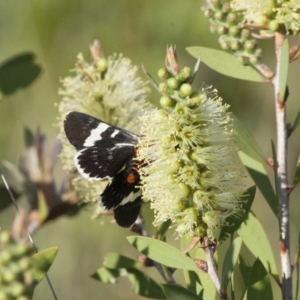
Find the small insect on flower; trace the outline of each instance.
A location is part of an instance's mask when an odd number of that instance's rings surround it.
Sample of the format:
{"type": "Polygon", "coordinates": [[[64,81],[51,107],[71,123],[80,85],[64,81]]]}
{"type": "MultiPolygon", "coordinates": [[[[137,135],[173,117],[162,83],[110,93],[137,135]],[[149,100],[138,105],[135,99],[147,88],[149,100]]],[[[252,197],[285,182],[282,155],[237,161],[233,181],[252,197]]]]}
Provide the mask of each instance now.
{"type": "Polygon", "coordinates": [[[72,111],[67,114],[64,123],[64,130],[69,141],[78,151],[74,157],[74,163],[79,173],[85,178],[91,180],[99,180],[108,179],[109,183],[99,197],[99,205],[108,210],[113,210],[115,219],[118,225],[125,227],[130,227],[135,221],[139,213],[141,205],[141,191],[139,187],[140,177],[138,172],[139,162],[135,159],[136,155],[136,151],[135,147],[138,142],[138,137],[132,133],[123,129],[116,127],[83,113],[72,111]]]}

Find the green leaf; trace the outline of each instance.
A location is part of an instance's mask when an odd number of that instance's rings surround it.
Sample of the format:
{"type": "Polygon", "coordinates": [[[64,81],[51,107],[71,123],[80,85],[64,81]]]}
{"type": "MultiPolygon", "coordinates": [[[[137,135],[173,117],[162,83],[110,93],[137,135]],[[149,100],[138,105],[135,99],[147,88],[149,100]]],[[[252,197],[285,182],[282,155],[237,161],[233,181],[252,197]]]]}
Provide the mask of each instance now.
{"type": "Polygon", "coordinates": [[[122,269],[111,269],[104,267],[102,267],[99,269],[94,273],[90,276],[94,279],[104,283],[108,283],[115,284],[117,280],[117,278],[123,275],[123,276],[128,274],[127,273],[126,270],[122,269]]]}
{"type": "Polygon", "coordinates": [[[165,294],[168,300],[199,300],[199,296],[193,293],[187,289],[179,285],[177,285],[163,284],[162,287],[165,294]]]}
{"type": "Polygon", "coordinates": [[[259,162],[264,163],[265,163],[265,159],[263,154],[261,150],[251,134],[250,133],[242,123],[236,116],[232,114],[233,124],[237,134],[235,138],[235,143],[239,151],[241,151],[246,154],[253,159],[259,162]]]}
{"type": "Polygon", "coordinates": [[[166,299],[161,286],[151,278],[143,272],[137,269],[131,268],[133,269],[127,269],[128,274],[128,278],[132,284],[135,292],[137,294],[144,297],[156,299],[166,299]]]}
{"type": "Polygon", "coordinates": [[[132,245],[139,251],[148,257],[155,261],[167,266],[175,268],[189,270],[193,270],[198,271],[198,270],[194,263],[192,259],[191,259],[174,247],[164,242],[151,238],[147,237],[129,236],[127,239],[131,245],[132,245]]]}
{"type": "Polygon", "coordinates": [[[244,153],[240,151],[239,156],[242,162],[246,167],[250,175],[260,190],[263,195],[265,199],[276,216],[278,216],[278,205],[276,196],[269,178],[263,164],[253,159],[244,153]]]}
{"type": "Polygon", "coordinates": [[[197,293],[197,285],[195,284],[199,283],[200,285],[200,281],[198,275],[197,276],[196,272],[188,270],[183,270],[185,281],[187,287],[191,292],[196,293],[197,293]]]}
{"type": "Polygon", "coordinates": [[[295,265],[296,273],[296,286],[295,299],[298,299],[299,292],[300,276],[299,257],[300,259],[300,230],[298,236],[297,250],[295,256],[295,261],[296,267],[295,265]]]}
{"type": "Polygon", "coordinates": [[[31,269],[33,276],[34,279],[38,282],[40,282],[46,274],[50,268],[56,256],[58,251],[58,247],[52,247],[47,249],[46,249],[35,254],[30,258],[31,265],[31,269]]]}
{"type": "Polygon", "coordinates": [[[239,266],[242,277],[245,285],[241,288],[243,290],[243,294],[245,294],[251,271],[251,266],[245,261],[241,255],[239,257],[239,266]]]}
{"type": "Polygon", "coordinates": [[[144,65],[142,65],[142,69],[146,76],[147,76],[151,83],[156,89],[157,90],[159,91],[158,86],[158,85],[154,79],[151,75],[147,70],[144,65]]]}
{"type": "Polygon", "coordinates": [[[201,296],[200,297],[200,299],[205,300],[211,300],[215,298],[212,298],[202,286],[197,282],[196,281],[197,295],[201,296]]]}
{"type": "Polygon", "coordinates": [[[271,273],[274,278],[278,278],[278,272],[275,259],[273,254],[272,249],[268,241],[268,238],[265,233],[264,230],[259,221],[252,212],[250,212],[246,221],[242,225],[238,231],[238,233],[243,239],[244,244],[245,244],[255,257],[260,257],[261,260],[265,268],[271,273]]]}
{"type": "Polygon", "coordinates": [[[171,224],[171,220],[170,219],[166,221],[161,224],[157,227],[156,232],[157,236],[164,236],[166,232],[169,228],[171,224]]]}
{"type": "MultiPolygon", "coordinates": [[[[276,199],[279,197],[277,197],[279,188],[278,187],[278,172],[277,174],[278,167],[276,151],[276,149],[273,141],[271,139],[271,145],[273,158],[274,166],[273,164],[274,181],[275,188],[276,192],[276,197],[275,195],[276,199]]],[[[278,205],[277,206],[277,201],[276,202],[276,209],[278,205]]]]}
{"type": "Polygon", "coordinates": [[[4,95],[8,95],[14,93],[17,89],[26,87],[32,83],[37,77],[41,71],[41,67],[34,62],[34,53],[22,53],[15,56],[4,61],[0,66],[0,90],[4,95]]]}
{"type": "Polygon", "coordinates": [[[300,157],[299,155],[297,162],[296,171],[294,176],[293,185],[296,186],[300,181],[300,157]]]}
{"type": "Polygon", "coordinates": [[[222,242],[226,239],[238,229],[243,221],[245,220],[251,208],[255,195],[256,191],[256,187],[254,186],[252,187],[251,187],[245,191],[241,198],[243,201],[241,205],[242,205],[242,210],[241,214],[237,215],[232,215],[226,219],[226,221],[229,225],[222,228],[219,237],[219,242],[222,242]]]}
{"type": "Polygon", "coordinates": [[[141,263],[137,262],[137,261],[119,254],[111,252],[112,253],[107,253],[104,258],[104,262],[103,265],[107,268],[113,269],[130,268],[141,266],[142,266],[141,263]]]}
{"type": "MultiPolygon", "coordinates": [[[[13,204],[13,202],[5,186],[1,185],[0,186],[0,211],[3,210],[13,204]]],[[[15,199],[18,200],[17,198],[20,194],[15,191],[11,186],[10,189],[15,199]]]]}
{"type": "Polygon", "coordinates": [[[291,134],[296,130],[300,123],[300,110],[299,110],[293,125],[292,128],[291,134]]]}
{"type": "Polygon", "coordinates": [[[248,284],[247,287],[247,299],[250,300],[254,300],[252,299],[259,300],[272,300],[273,298],[272,289],[269,276],[263,264],[260,260],[261,259],[257,258],[252,266],[248,284]]]}
{"type": "Polygon", "coordinates": [[[265,82],[264,77],[254,69],[252,67],[243,65],[238,62],[237,58],[230,54],[223,51],[213,49],[204,47],[188,47],[187,52],[197,59],[200,57],[202,62],[203,62],[212,69],[224,75],[239,79],[252,81],[257,82],[265,82]]]}
{"type": "Polygon", "coordinates": [[[288,39],[285,39],[285,40],[282,46],[280,54],[279,62],[278,67],[279,65],[279,69],[277,70],[279,78],[279,93],[280,101],[284,101],[287,85],[288,72],[289,60],[289,46],[288,39]]]}
{"type": "Polygon", "coordinates": [[[226,291],[228,283],[230,279],[236,263],[239,255],[242,243],[242,239],[238,236],[233,242],[228,249],[224,259],[222,271],[222,276],[221,285],[226,291]]]}

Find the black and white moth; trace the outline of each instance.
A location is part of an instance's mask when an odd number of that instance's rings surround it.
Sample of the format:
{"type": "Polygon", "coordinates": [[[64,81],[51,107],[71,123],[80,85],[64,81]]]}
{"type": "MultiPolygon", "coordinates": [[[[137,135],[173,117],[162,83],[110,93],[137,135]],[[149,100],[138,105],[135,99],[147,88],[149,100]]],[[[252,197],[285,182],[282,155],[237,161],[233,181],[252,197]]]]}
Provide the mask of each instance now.
{"type": "Polygon", "coordinates": [[[138,141],[138,137],[134,134],[125,130],[111,125],[84,113],[72,111],[67,114],[64,123],[64,130],[69,141],[78,151],[74,157],[74,162],[77,169],[84,178],[92,180],[99,180],[108,179],[109,183],[99,196],[99,203],[105,210],[113,210],[115,219],[118,225],[125,227],[130,227],[136,220],[140,210],[141,204],[141,191],[138,187],[140,177],[138,172],[139,162],[135,160],[136,154],[136,145],[138,141]]]}

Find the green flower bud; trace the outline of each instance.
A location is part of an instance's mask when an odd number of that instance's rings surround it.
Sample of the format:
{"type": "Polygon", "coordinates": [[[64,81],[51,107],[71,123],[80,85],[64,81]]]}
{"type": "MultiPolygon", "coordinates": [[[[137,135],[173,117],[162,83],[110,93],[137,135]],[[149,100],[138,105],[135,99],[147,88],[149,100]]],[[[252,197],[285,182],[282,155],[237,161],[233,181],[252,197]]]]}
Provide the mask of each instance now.
{"type": "Polygon", "coordinates": [[[163,79],[168,79],[171,75],[166,68],[160,68],[158,71],[158,76],[163,79]]]}
{"type": "Polygon", "coordinates": [[[214,13],[214,19],[218,20],[222,20],[222,19],[224,15],[222,11],[220,10],[216,10],[214,13]]]}
{"type": "Polygon", "coordinates": [[[30,265],[30,258],[28,257],[23,257],[18,261],[18,265],[20,269],[24,271],[29,269],[30,265]]]}
{"type": "Polygon", "coordinates": [[[17,274],[12,270],[8,268],[6,268],[2,270],[2,279],[4,282],[9,283],[15,280],[16,280],[17,276],[17,274]]]}
{"type": "Polygon", "coordinates": [[[234,40],[230,42],[230,48],[234,51],[241,49],[240,48],[240,42],[238,40],[234,40]]]}
{"type": "Polygon", "coordinates": [[[187,208],[185,211],[187,216],[188,215],[191,219],[191,221],[195,223],[197,222],[198,214],[197,210],[193,208],[187,208]]]}
{"type": "Polygon", "coordinates": [[[212,17],[213,15],[213,11],[210,9],[205,9],[204,12],[204,16],[208,18],[212,17]]]}
{"type": "Polygon", "coordinates": [[[167,82],[168,85],[171,89],[175,90],[179,88],[180,83],[176,78],[172,77],[168,79],[167,82]]]}
{"type": "Polygon", "coordinates": [[[248,64],[249,60],[247,57],[243,56],[240,56],[237,58],[239,62],[243,65],[244,65],[248,64]]]}
{"type": "Polygon", "coordinates": [[[233,12],[230,12],[227,16],[227,22],[228,20],[229,24],[232,24],[236,22],[237,18],[237,14],[233,12]]]}
{"type": "Polygon", "coordinates": [[[11,238],[10,233],[7,231],[2,231],[1,229],[0,234],[0,244],[7,244],[11,242],[12,241],[11,238]]]}
{"type": "Polygon", "coordinates": [[[14,297],[16,297],[20,296],[26,291],[26,287],[24,285],[19,282],[18,282],[14,281],[16,282],[11,283],[10,288],[10,294],[14,297]]]}
{"type": "Polygon", "coordinates": [[[277,20],[271,20],[268,25],[269,30],[273,31],[271,32],[276,32],[279,28],[279,24],[277,20]]]}
{"type": "Polygon", "coordinates": [[[160,84],[159,82],[158,89],[161,94],[166,94],[168,89],[168,87],[167,83],[163,82],[161,82],[160,84]]]}
{"type": "Polygon", "coordinates": [[[183,183],[179,183],[178,186],[180,190],[179,191],[180,197],[183,198],[187,197],[190,193],[190,189],[189,186],[183,183]]]}
{"type": "Polygon", "coordinates": [[[230,26],[229,29],[229,34],[233,36],[234,36],[238,35],[239,31],[240,31],[238,27],[239,26],[233,25],[235,26],[230,26]]]}
{"type": "Polygon", "coordinates": [[[171,97],[167,95],[163,95],[160,99],[160,105],[164,108],[170,108],[174,106],[175,102],[171,97]]]}
{"type": "Polygon", "coordinates": [[[217,27],[217,33],[220,35],[222,35],[226,33],[227,31],[227,27],[226,27],[222,25],[221,25],[217,27]]]}
{"type": "Polygon", "coordinates": [[[13,256],[12,252],[8,249],[3,249],[0,253],[0,261],[4,264],[12,260],[13,256]]]}
{"type": "Polygon", "coordinates": [[[184,97],[190,96],[192,94],[193,90],[191,85],[187,83],[185,83],[181,85],[180,90],[180,94],[184,97]]]}
{"type": "Polygon", "coordinates": [[[183,211],[187,209],[188,207],[189,209],[189,205],[188,201],[184,200],[179,200],[177,206],[177,208],[179,211],[183,211]]]}
{"type": "Polygon", "coordinates": [[[244,28],[243,30],[242,28],[241,34],[241,38],[245,39],[244,40],[250,37],[251,35],[251,31],[248,29],[244,28]]]}
{"type": "Polygon", "coordinates": [[[207,230],[206,226],[202,225],[200,225],[196,227],[194,231],[195,235],[201,237],[202,237],[206,236],[206,232],[207,230]]]}
{"type": "Polygon", "coordinates": [[[230,4],[226,2],[227,3],[223,3],[221,9],[224,14],[227,14],[231,11],[230,4]]]}
{"type": "Polygon", "coordinates": [[[230,46],[229,42],[225,41],[221,41],[219,40],[220,45],[223,50],[229,50],[230,46]]]}
{"type": "Polygon", "coordinates": [[[189,78],[193,75],[192,72],[191,68],[188,67],[184,67],[180,72],[177,77],[178,77],[178,80],[184,81],[189,78]]]}
{"type": "Polygon", "coordinates": [[[264,14],[260,14],[256,16],[254,20],[254,23],[259,26],[263,26],[267,24],[268,22],[268,17],[264,14]]]}
{"type": "Polygon", "coordinates": [[[249,57],[249,59],[250,63],[254,65],[258,64],[259,60],[256,56],[252,55],[249,57]]]}
{"type": "Polygon", "coordinates": [[[254,40],[249,40],[245,42],[244,45],[244,46],[247,51],[247,52],[252,53],[254,48],[255,48],[256,44],[256,41],[254,40]]]}
{"type": "Polygon", "coordinates": [[[98,59],[96,63],[97,71],[98,69],[101,73],[106,71],[108,67],[108,63],[106,59],[107,58],[102,57],[98,59]]]}

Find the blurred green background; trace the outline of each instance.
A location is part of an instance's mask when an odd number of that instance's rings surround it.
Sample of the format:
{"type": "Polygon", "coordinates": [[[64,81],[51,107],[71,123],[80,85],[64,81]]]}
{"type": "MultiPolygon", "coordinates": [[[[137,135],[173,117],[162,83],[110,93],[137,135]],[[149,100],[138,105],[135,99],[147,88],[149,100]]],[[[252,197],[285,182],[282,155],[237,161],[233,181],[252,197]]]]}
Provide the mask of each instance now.
{"type": "MultiPolygon", "coordinates": [[[[50,140],[55,137],[58,129],[52,125],[56,122],[57,110],[54,105],[61,100],[57,92],[60,87],[60,78],[67,76],[75,63],[77,54],[82,51],[87,59],[89,55],[89,45],[95,38],[101,41],[105,54],[122,53],[137,65],[144,64],[148,71],[155,77],[158,69],[164,65],[164,61],[166,45],[175,44],[177,47],[180,66],[193,66],[196,61],[185,52],[185,47],[198,45],[218,48],[217,35],[210,35],[208,22],[200,10],[201,1],[195,0],[186,1],[176,0],[161,1],[121,0],[85,0],[49,0],[37,1],[21,0],[7,1],[1,0],[0,5],[0,62],[23,51],[31,51],[36,54],[38,63],[43,67],[42,75],[28,88],[18,91],[0,102],[0,158],[16,163],[19,155],[25,149],[23,137],[23,127],[27,126],[33,130],[40,127],[50,140]]],[[[129,231],[110,224],[104,226],[98,221],[91,221],[89,211],[85,211],[75,218],[62,218],[46,225],[34,235],[35,241],[40,249],[57,245],[61,247],[49,274],[59,299],[137,299],[127,279],[123,277],[117,286],[101,284],[89,277],[102,263],[103,255],[107,252],[117,252],[136,258],[137,252],[130,247],[125,239],[129,231]]],[[[271,86],[257,83],[249,83],[222,76],[201,65],[194,86],[200,86],[204,82],[215,87],[226,102],[231,105],[231,109],[242,121],[255,138],[266,156],[271,156],[271,139],[275,140],[274,104],[271,86]]],[[[290,68],[289,82],[290,94],[288,102],[287,118],[292,124],[299,109],[300,81],[299,62],[294,62],[290,68]]],[[[255,198],[254,211],[262,220],[274,248],[277,259],[278,225],[268,206],[259,196],[255,198]]],[[[299,214],[300,210],[299,187],[293,193],[291,199],[291,225],[293,254],[295,247],[300,224],[299,214]]],[[[295,171],[294,166],[299,153],[299,128],[293,135],[289,144],[289,175],[291,181],[295,171]]],[[[270,67],[274,67],[273,41],[264,41],[261,45],[264,51],[264,60],[270,67]]],[[[16,211],[11,207],[0,214],[0,226],[5,229],[9,229],[16,211]]],[[[34,299],[53,299],[45,280],[36,289],[34,299]]],[[[150,100],[156,104],[160,96],[154,90],[150,100]]],[[[56,170],[58,179],[63,175],[59,165],[56,170]]],[[[299,43],[299,37],[291,38],[291,44],[299,43]]],[[[149,233],[154,232],[148,221],[149,233]]],[[[149,272],[157,278],[155,270],[149,272]]],[[[170,235],[170,240],[174,240],[174,236],[170,235]]]]}

